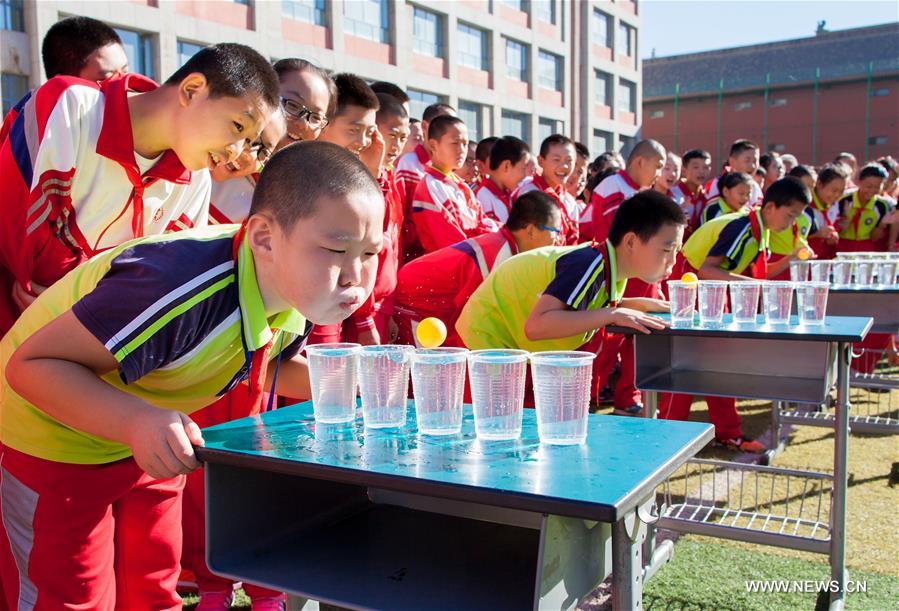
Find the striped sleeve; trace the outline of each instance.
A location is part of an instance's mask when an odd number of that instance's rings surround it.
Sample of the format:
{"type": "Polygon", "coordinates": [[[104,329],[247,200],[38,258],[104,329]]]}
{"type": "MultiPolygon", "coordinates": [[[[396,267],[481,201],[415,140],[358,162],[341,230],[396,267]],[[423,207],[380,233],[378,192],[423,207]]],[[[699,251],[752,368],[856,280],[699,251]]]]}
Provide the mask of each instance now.
{"type": "Polygon", "coordinates": [[[560,300],[574,310],[586,310],[604,287],[604,268],[605,262],[602,255],[598,250],[586,247],[574,249],[570,252],[560,257],[556,263],[555,276],[544,292],[560,300]]]}
{"type": "Polygon", "coordinates": [[[237,290],[229,239],[206,241],[181,240],[168,242],[140,244],[125,250],[113,259],[109,270],[93,290],[73,305],[73,313],[94,337],[114,356],[120,367],[120,374],[124,383],[131,384],[151,371],[163,367],[192,352],[211,336],[221,332],[239,319],[237,290]]]}
{"type": "Polygon", "coordinates": [[[722,230],[708,254],[713,257],[724,256],[728,263],[728,269],[736,268],[748,243],[752,238],[749,216],[741,216],[728,223],[722,230]]]}

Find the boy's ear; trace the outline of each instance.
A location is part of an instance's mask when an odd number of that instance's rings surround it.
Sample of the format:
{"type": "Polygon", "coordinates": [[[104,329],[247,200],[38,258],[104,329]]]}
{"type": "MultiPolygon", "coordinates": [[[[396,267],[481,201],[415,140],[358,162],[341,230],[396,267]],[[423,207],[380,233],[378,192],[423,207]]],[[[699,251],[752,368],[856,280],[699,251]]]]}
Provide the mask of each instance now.
{"type": "Polygon", "coordinates": [[[179,100],[182,106],[189,106],[193,100],[208,88],[208,82],[205,76],[201,73],[191,73],[182,80],[179,85],[179,100]]]}
{"type": "Polygon", "coordinates": [[[273,247],[274,232],[276,229],[274,220],[272,216],[265,212],[262,212],[251,215],[247,220],[247,238],[255,258],[270,261],[274,260],[273,247]]]}

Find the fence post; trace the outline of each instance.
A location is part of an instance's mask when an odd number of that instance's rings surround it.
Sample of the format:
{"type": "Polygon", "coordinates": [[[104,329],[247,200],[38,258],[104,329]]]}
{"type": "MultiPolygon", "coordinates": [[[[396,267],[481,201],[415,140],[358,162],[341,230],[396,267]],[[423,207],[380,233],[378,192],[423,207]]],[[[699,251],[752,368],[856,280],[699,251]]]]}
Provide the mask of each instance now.
{"type": "Polygon", "coordinates": [[[871,122],[871,103],[872,83],[873,61],[868,63],[866,93],[865,122],[864,162],[866,162],[869,158],[870,126],[871,122]]]}
{"type": "Polygon", "coordinates": [[[812,120],[812,165],[817,165],[817,140],[819,93],[820,71],[820,67],[816,67],[815,73],[813,97],[812,120]]]}
{"type": "Polygon", "coordinates": [[[762,151],[767,152],[769,147],[768,136],[768,119],[769,99],[770,77],[770,73],[766,73],[765,77],[763,119],[763,140],[762,151]]]}
{"type": "Polygon", "coordinates": [[[722,108],[723,96],[724,80],[722,77],[719,81],[717,100],[717,114],[716,137],[716,156],[715,154],[716,163],[720,165],[722,164],[721,151],[722,141],[721,143],[722,121],[722,108]]]}
{"type": "Polygon", "coordinates": [[[679,141],[679,101],[680,83],[676,83],[674,95],[674,150],[675,154],[680,154],[679,141]]]}

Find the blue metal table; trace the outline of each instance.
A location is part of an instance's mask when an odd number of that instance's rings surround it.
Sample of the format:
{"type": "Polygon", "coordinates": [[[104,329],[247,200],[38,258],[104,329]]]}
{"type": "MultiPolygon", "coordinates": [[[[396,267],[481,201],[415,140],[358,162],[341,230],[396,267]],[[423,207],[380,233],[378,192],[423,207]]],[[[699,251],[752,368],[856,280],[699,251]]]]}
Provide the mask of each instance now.
{"type": "MultiPolygon", "coordinates": [[[[831,506],[827,537],[822,539],[816,527],[816,537],[806,538],[790,533],[765,531],[752,521],[748,527],[723,527],[712,518],[722,515],[711,508],[691,507],[689,512],[676,513],[682,508],[669,508],[657,524],[671,529],[830,554],[831,578],[840,585],[839,592],[832,594],[832,607],[842,608],[845,592],[845,524],[849,419],[849,371],[852,343],[862,341],[872,327],[872,318],[865,317],[827,316],[824,325],[800,325],[795,315],[786,325],[770,325],[760,322],[737,325],[728,313],[722,324],[713,328],[700,326],[697,317],[693,326],[668,328],[648,335],[614,327],[611,331],[635,335],[636,387],[646,392],[647,414],[654,418],[658,405],[658,392],[667,392],[771,400],[776,414],[782,402],[822,403],[828,395],[835,377],[837,389],[836,413],[833,424],[835,433],[831,506]]],[[[644,554],[652,554],[653,537],[651,528],[644,554]]],[[[778,468],[756,467],[769,473],[778,473],[778,468]]],[[[769,516],[759,521],[765,527],[772,522],[769,516]]],[[[819,480],[824,474],[809,474],[819,480]]],[[[790,471],[796,477],[800,472],[790,471]]]]}
{"type": "Polygon", "coordinates": [[[899,333],[899,285],[887,287],[831,287],[829,291],[827,312],[828,316],[860,316],[871,317],[874,321],[870,333],[885,333],[890,334],[899,333]]]}
{"type": "Polygon", "coordinates": [[[206,445],[197,452],[205,467],[207,510],[207,558],[213,572],[353,609],[572,609],[612,571],[616,609],[639,609],[642,605],[642,546],[656,487],[712,439],[710,425],[590,415],[587,443],[574,446],[547,446],[538,443],[534,410],[525,409],[522,437],[516,441],[486,442],[475,439],[471,406],[466,406],[462,434],[444,437],[420,436],[415,429],[414,411],[410,406],[407,425],[399,430],[365,430],[360,417],[350,425],[316,425],[309,402],[203,430],[206,445]]]}

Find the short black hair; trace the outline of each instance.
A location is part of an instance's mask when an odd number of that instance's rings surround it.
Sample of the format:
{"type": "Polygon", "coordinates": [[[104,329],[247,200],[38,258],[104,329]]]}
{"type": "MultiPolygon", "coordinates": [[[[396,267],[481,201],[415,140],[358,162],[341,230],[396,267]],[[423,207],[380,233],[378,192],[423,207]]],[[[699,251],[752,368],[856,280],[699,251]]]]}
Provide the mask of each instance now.
{"type": "Polygon", "coordinates": [[[846,152],[842,152],[835,156],[833,160],[834,163],[838,163],[842,159],[851,159],[852,161],[857,163],[857,159],[852,153],[846,152]]]}
{"type": "Polygon", "coordinates": [[[614,215],[608,237],[613,246],[618,246],[626,234],[634,232],[644,244],[658,233],[667,224],[686,225],[686,218],[680,206],[667,196],[654,190],[650,189],[641,191],[624,200],[614,215]]]}
{"type": "Polygon", "coordinates": [[[574,141],[570,138],[561,134],[556,133],[546,137],[542,142],[539,151],[539,156],[544,157],[545,158],[549,153],[550,147],[557,145],[561,145],[565,146],[569,145],[574,146],[574,141]]]}
{"type": "Polygon", "coordinates": [[[888,180],[888,171],[880,164],[876,162],[871,162],[862,167],[859,172],[859,181],[863,180],[870,177],[877,177],[883,180],[888,180]]]}
{"type": "Polygon", "coordinates": [[[753,171],[754,175],[764,178],[766,178],[768,173],[766,169],[760,165],[753,171]]]}
{"type": "Polygon", "coordinates": [[[253,193],[250,215],[265,212],[270,213],[282,230],[289,231],[298,220],[314,214],[319,200],[324,197],[345,197],[360,191],[383,202],[379,185],[363,163],[354,155],[342,147],[331,143],[316,141],[296,143],[279,151],[266,164],[253,193]]]}
{"type": "Polygon", "coordinates": [[[827,184],[835,180],[840,179],[844,181],[848,180],[849,176],[848,172],[844,168],[843,164],[837,163],[830,163],[825,165],[824,165],[818,173],[817,181],[822,185],[827,184]]]}
{"type": "Polygon", "coordinates": [[[590,152],[587,146],[580,142],[574,142],[574,146],[576,151],[577,156],[582,159],[590,159],[590,152]]]}
{"type": "Polygon", "coordinates": [[[448,104],[442,103],[434,103],[425,108],[423,113],[422,120],[429,122],[440,116],[448,115],[455,116],[456,112],[454,108],[448,104]]]}
{"type": "Polygon", "coordinates": [[[767,169],[779,156],[777,153],[772,151],[761,155],[759,161],[759,165],[767,170],[767,169]]]}
{"type": "Polygon", "coordinates": [[[485,138],[484,138],[477,143],[476,154],[476,160],[483,162],[487,162],[489,161],[492,148],[499,138],[494,136],[490,136],[485,138]]]}
{"type": "Polygon", "coordinates": [[[430,140],[440,140],[444,134],[448,131],[450,127],[461,124],[464,125],[464,121],[456,116],[446,115],[440,115],[429,122],[427,138],[430,140]]]}
{"type": "Polygon", "coordinates": [[[752,177],[748,174],[741,172],[727,172],[718,178],[717,183],[718,191],[723,197],[723,192],[724,188],[731,189],[742,183],[751,185],[752,181],[752,177]]]}
{"type": "Polygon", "coordinates": [[[692,149],[685,152],[682,158],[682,162],[685,167],[690,161],[696,159],[700,159],[706,161],[711,162],[711,156],[709,152],[701,149],[692,149]]]}
{"type": "Polygon", "coordinates": [[[177,85],[191,73],[202,73],[207,80],[210,98],[233,97],[237,98],[248,94],[257,95],[271,108],[279,108],[280,90],[278,76],[269,62],[255,50],[245,45],[234,43],[220,43],[203,48],[195,54],[180,68],[166,80],[165,85],[177,85]]]}
{"type": "Polygon", "coordinates": [[[313,63],[301,58],[284,58],[274,62],[273,67],[280,81],[283,81],[284,75],[290,72],[302,72],[307,71],[312,73],[319,77],[325,84],[329,93],[329,102],[326,113],[328,119],[332,119],[336,111],[338,95],[336,86],[328,71],[313,63]]]}
{"type": "Polygon", "coordinates": [[[412,117],[410,117],[410,125],[418,123],[422,122],[421,121],[420,119],[412,117]]]}
{"type": "Polygon", "coordinates": [[[523,229],[529,225],[548,225],[552,218],[553,212],[560,209],[557,202],[549,195],[541,191],[530,191],[518,197],[513,203],[507,220],[505,224],[506,228],[512,231],[523,229]]]}
{"type": "Polygon", "coordinates": [[[514,136],[504,136],[497,139],[491,150],[489,160],[489,170],[497,170],[503,162],[507,160],[514,165],[518,163],[529,154],[530,150],[526,142],[514,136]]]}
{"type": "Polygon", "coordinates": [[[341,73],[334,76],[334,81],[338,92],[335,116],[341,115],[345,110],[347,106],[357,106],[369,110],[378,110],[379,106],[379,102],[377,96],[365,82],[362,78],[354,74],[348,73],[341,73]]]}
{"type": "Polygon", "coordinates": [[[377,120],[380,121],[390,117],[396,117],[400,119],[408,119],[408,113],[405,107],[400,100],[389,94],[383,93],[377,93],[376,95],[379,103],[379,107],[377,113],[377,120]]]}
{"type": "Polygon", "coordinates": [[[617,159],[614,153],[606,151],[600,154],[592,161],[589,167],[591,172],[599,173],[604,171],[609,167],[613,166],[617,169],[619,169],[617,159]]]}
{"type": "Polygon", "coordinates": [[[59,75],[77,76],[86,64],[88,59],[95,51],[111,44],[122,44],[121,39],[113,28],[101,21],[83,16],[74,16],[63,19],[52,25],[47,32],[42,43],[42,58],[48,80],[59,75]]]}
{"type": "Polygon", "coordinates": [[[875,161],[885,168],[889,172],[887,173],[899,174],[899,164],[895,159],[890,156],[882,156],[875,161]]]}
{"type": "Polygon", "coordinates": [[[776,208],[793,205],[797,203],[801,203],[806,206],[810,205],[812,201],[811,193],[807,187],[798,178],[791,176],[787,176],[776,181],[769,186],[764,195],[763,200],[763,205],[772,202],[776,208]]]}
{"type": "Polygon", "coordinates": [[[655,140],[651,139],[645,139],[638,142],[630,153],[627,159],[627,164],[629,165],[638,158],[650,159],[658,157],[664,161],[668,155],[663,145],[655,140]]]}
{"type": "Polygon", "coordinates": [[[403,104],[410,102],[410,98],[404,90],[392,82],[382,81],[376,81],[369,86],[377,94],[387,94],[392,96],[403,104]]]}
{"type": "Polygon", "coordinates": [[[757,144],[747,139],[738,139],[730,146],[729,157],[735,157],[748,150],[758,150],[759,148],[757,144]]]}
{"type": "Polygon", "coordinates": [[[816,179],[817,175],[813,167],[806,165],[802,164],[798,164],[793,167],[786,175],[801,179],[807,177],[809,178],[816,179]]]}

